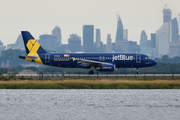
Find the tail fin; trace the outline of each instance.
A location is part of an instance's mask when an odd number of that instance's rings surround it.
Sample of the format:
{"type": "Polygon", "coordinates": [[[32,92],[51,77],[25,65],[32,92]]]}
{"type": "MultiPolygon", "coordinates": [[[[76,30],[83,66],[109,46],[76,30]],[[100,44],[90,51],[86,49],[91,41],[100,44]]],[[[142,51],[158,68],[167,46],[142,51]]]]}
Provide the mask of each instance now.
{"type": "Polygon", "coordinates": [[[31,61],[34,59],[31,59],[36,57],[37,59],[36,58],[35,62],[40,63],[42,64],[41,57],[40,59],[39,54],[43,53],[47,53],[40,45],[28,31],[21,31],[25,47],[27,55],[27,57],[25,59],[29,61],[31,61]]]}
{"type": "Polygon", "coordinates": [[[46,52],[34,38],[28,31],[21,31],[24,43],[27,55],[28,54],[37,52],[38,54],[42,53],[46,53],[46,52]]]}

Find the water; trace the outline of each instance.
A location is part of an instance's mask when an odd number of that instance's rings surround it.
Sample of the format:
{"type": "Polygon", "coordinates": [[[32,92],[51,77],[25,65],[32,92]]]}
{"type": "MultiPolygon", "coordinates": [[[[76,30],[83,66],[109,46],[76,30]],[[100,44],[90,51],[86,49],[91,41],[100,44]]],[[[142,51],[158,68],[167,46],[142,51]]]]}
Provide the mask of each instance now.
{"type": "Polygon", "coordinates": [[[0,90],[0,120],[180,120],[180,90],[0,90]]]}

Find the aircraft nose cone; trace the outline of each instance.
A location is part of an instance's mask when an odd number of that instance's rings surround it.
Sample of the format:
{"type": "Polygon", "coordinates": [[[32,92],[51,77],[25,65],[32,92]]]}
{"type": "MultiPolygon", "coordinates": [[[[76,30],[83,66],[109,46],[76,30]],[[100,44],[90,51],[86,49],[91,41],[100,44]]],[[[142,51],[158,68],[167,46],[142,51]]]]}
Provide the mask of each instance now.
{"type": "Polygon", "coordinates": [[[154,59],[152,63],[154,64],[152,65],[154,65],[158,64],[157,63],[154,59]]]}

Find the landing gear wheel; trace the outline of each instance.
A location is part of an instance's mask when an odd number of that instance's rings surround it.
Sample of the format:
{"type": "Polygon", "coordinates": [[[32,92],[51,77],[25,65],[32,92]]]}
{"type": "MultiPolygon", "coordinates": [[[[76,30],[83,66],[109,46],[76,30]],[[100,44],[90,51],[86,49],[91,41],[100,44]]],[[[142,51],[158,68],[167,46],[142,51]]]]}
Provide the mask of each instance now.
{"type": "Polygon", "coordinates": [[[91,70],[90,69],[89,74],[94,74],[94,72],[95,71],[91,70]]]}
{"type": "Polygon", "coordinates": [[[138,67],[137,70],[136,74],[139,75],[140,74],[139,69],[138,67]]]}
{"type": "Polygon", "coordinates": [[[138,71],[135,73],[138,75],[141,73],[138,71]]]}

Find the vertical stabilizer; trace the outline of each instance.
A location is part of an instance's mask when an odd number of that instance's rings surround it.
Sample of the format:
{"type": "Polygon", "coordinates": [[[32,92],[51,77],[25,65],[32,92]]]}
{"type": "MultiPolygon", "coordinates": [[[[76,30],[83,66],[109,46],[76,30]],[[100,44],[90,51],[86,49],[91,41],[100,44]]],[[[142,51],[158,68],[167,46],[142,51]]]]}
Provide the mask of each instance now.
{"type": "Polygon", "coordinates": [[[25,59],[26,60],[31,61],[35,61],[37,63],[43,64],[40,57],[39,58],[39,54],[47,53],[34,38],[28,31],[22,31],[22,33],[21,31],[22,35],[26,51],[27,55],[25,59]]]}
{"type": "Polygon", "coordinates": [[[27,55],[28,54],[32,51],[35,52],[32,50],[37,50],[38,54],[42,53],[46,53],[46,52],[34,38],[28,31],[21,31],[24,43],[26,51],[27,55]]]}

